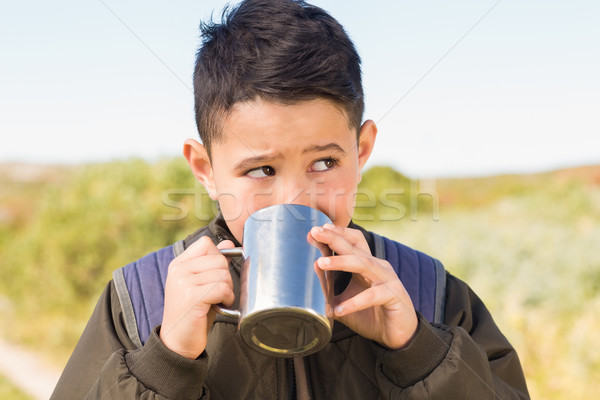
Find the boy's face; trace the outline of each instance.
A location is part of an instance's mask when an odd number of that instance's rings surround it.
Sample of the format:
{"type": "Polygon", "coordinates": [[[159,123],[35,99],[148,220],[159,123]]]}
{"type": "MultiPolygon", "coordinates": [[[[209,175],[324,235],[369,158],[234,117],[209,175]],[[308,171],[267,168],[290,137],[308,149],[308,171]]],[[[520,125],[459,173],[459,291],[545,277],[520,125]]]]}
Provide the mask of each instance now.
{"type": "Polygon", "coordinates": [[[185,142],[184,153],[193,172],[204,185],[213,199],[219,202],[221,212],[235,238],[241,242],[244,224],[249,215],[262,208],[276,204],[287,203],[306,205],[317,209],[328,215],[334,224],[345,226],[350,222],[354,208],[356,188],[361,176],[360,171],[370,155],[377,131],[374,122],[368,121],[363,124],[358,142],[355,129],[351,128],[343,111],[330,101],[319,99],[287,105],[258,100],[236,104],[223,125],[223,137],[212,145],[210,161],[203,146],[192,139],[185,142]]]}

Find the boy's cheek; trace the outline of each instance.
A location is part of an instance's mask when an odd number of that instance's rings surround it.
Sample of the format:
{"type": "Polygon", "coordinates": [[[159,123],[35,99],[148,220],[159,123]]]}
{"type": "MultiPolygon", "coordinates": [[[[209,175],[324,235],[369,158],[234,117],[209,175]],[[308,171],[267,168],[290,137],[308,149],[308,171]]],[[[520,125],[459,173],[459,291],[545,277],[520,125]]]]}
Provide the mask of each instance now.
{"type": "Polygon", "coordinates": [[[355,203],[355,190],[348,188],[347,191],[338,191],[329,197],[323,202],[318,202],[319,209],[327,214],[334,224],[338,226],[347,226],[352,219],[355,203]]]}
{"type": "Polygon", "coordinates": [[[218,197],[220,211],[230,230],[234,235],[238,241],[241,241],[244,223],[252,213],[273,204],[270,200],[270,196],[258,194],[245,195],[229,193],[221,193],[218,197]]]}
{"type": "Polygon", "coordinates": [[[218,196],[219,207],[223,216],[225,220],[229,222],[233,222],[237,220],[243,216],[245,212],[243,205],[244,203],[242,199],[235,195],[230,193],[220,193],[218,196]]]}

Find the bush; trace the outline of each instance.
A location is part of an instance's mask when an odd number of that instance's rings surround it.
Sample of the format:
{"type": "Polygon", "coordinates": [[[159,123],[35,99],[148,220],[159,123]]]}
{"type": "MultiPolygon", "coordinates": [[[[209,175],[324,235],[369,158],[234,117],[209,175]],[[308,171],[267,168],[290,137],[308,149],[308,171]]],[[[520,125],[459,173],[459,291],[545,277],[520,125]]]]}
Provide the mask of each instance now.
{"type": "Polygon", "coordinates": [[[164,160],[151,165],[141,160],[90,165],[78,168],[62,180],[44,188],[36,202],[27,226],[13,229],[14,235],[5,235],[0,258],[3,267],[0,271],[0,291],[12,299],[14,324],[5,327],[22,340],[62,351],[72,347],[99,294],[112,275],[113,270],[138,258],[142,255],[170,244],[205,225],[213,216],[213,206],[204,189],[197,185],[186,164],[181,160],[164,160]],[[19,325],[19,320],[28,322],[19,325]]]}
{"type": "Polygon", "coordinates": [[[414,220],[423,215],[431,215],[435,220],[438,210],[438,195],[434,188],[426,186],[416,180],[412,180],[390,167],[376,166],[364,172],[357,190],[356,206],[353,219],[358,224],[368,226],[374,226],[380,223],[414,220]]]}

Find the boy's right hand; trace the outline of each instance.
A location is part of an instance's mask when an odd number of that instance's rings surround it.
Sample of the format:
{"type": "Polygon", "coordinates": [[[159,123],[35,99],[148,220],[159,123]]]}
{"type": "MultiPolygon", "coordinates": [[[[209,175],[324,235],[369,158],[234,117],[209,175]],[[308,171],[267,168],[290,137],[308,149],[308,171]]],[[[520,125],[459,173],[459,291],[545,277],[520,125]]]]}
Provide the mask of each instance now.
{"type": "Polygon", "coordinates": [[[196,359],[205,349],[209,330],[215,320],[215,312],[211,310],[211,305],[222,303],[226,306],[232,305],[235,299],[228,259],[220,253],[219,249],[231,248],[235,245],[229,240],[221,242],[216,247],[211,239],[205,236],[196,241],[180,255],[173,260],[169,266],[165,289],[164,311],[160,333],[160,339],[171,350],[187,358],[196,359]]]}

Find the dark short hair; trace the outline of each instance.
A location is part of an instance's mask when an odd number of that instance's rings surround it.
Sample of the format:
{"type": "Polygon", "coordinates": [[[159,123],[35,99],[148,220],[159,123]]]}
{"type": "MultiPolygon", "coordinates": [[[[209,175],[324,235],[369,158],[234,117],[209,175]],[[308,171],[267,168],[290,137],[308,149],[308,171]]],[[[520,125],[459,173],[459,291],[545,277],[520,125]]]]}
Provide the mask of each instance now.
{"type": "Polygon", "coordinates": [[[211,143],[219,140],[223,121],[236,103],[260,98],[284,104],[293,104],[301,101],[323,98],[331,101],[345,111],[350,126],[358,132],[362,121],[364,106],[364,98],[361,77],[360,58],[352,42],[339,22],[322,9],[301,1],[287,0],[245,0],[233,8],[225,7],[220,23],[209,22],[201,24],[202,45],[197,53],[194,76],[195,114],[197,127],[202,141],[210,153],[211,143]]]}

